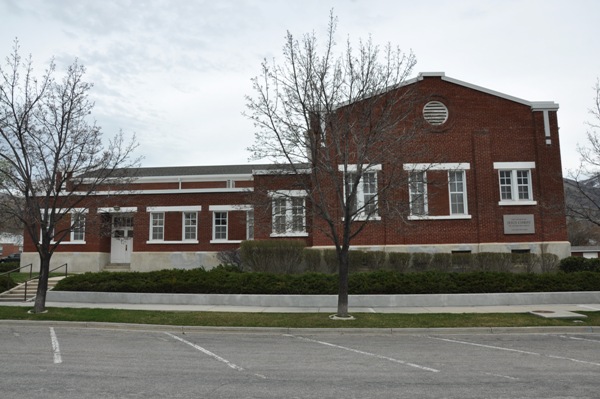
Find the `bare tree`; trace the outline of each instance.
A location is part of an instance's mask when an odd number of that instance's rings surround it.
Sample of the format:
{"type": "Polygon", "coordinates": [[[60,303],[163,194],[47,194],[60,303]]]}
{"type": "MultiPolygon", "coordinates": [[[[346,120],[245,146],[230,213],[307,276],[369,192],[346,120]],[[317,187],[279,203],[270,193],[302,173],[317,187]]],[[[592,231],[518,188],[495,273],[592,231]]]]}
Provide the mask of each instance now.
{"type": "Polygon", "coordinates": [[[388,44],[384,49],[374,44],[371,40],[361,41],[355,49],[348,40],[340,54],[335,39],[337,20],[331,13],[326,37],[322,49],[314,33],[305,35],[298,39],[288,32],[284,46],[282,63],[263,61],[261,74],[253,79],[254,97],[247,96],[247,116],[256,123],[255,144],[249,148],[255,159],[269,159],[283,171],[282,179],[293,179],[293,189],[270,192],[274,231],[296,231],[303,222],[302,214],[293,209],[303,207],[316,216],[312,227],[326,236],[335,247],[338,260],[339,282],[337,316],[341,318],[351,317],[348,313],[349,252],[351,245],[372,220],[399,217],[405,213],[408,204],[397,201],[399,187],[407,188],[409,174],[402,170],[402,155],[416,133],[408,114],[414,111],[411,106],[416,94],[403,85],[416,62],[412,53],[406,54],[388,44]],[[291,207],[294,218],[279,217],[286,206],[291,207]]]}
{"type": "Polygon", "coordinates": [[[565,190],[567,214],[570,218],[576,221],[581,221],[600,226],[600,114],[600,81],[597,81],[594,88],[594,106],[589,111],[592,116],[592,120],[588,122],[587,141],[585,145],[579,145],[578,150],[580,157],[580,164],[579,168],[569,173],[570,179],[565,181],[565,190]]]}
{"type": "Polygon", "coordinates": [[[101,185],[114,178],[116,168],[137,166],[138,160],[131,161],[132,153],[136,147],[135,136],[128,142],[121,131],[107,142],[103,143],[100,127],[89,120],[94,104],[87,98],[92,85],[83,80],[85,68],[76,61],[70,65],[61,80],[54,80],[55,66],[53,60],[40,78],[34,75],[31,56],[23,60],[19,54],[19,45],[16,39],[12,54],[6,58],[6,67],[0,67],[0,159],[2,163],[0,173],[1,213],[24,226],[25,232],[35,245],[40,259],[40,275],[38,289],[33,312],[37,313],[45,311],[45,303],[51,257],[58,246],[71,231],[86,229],[85,214],[81,207],[86,199],[101,185]]]}

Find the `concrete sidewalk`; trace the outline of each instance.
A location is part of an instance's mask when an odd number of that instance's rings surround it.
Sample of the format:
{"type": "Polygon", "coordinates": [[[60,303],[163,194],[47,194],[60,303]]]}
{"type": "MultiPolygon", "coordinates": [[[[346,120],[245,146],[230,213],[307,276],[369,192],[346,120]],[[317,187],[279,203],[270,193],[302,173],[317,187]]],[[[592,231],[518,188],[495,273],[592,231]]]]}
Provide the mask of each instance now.
{"type": "MultiPolygon", "coordinates": [[[[420,306],[394,307],[350,307],[350,313],[375,313],[390,314],[394,313],[413,314],[452,313],[456,314],[465,313],[533,313],[542,317],[557,318],[577,318],[577,312],[600,311],[600,303],[592,303],[590,304],[543,304],[488,306],[420,306]]],[[[48,301],[46,307],[75,308],[118,309],[168,311],[219,312],[281,313],[320,313],[333,314],[338,310],[334,307],[307,307],[289,306],[285,307],[269,306],[247,306],[213,305],[151,304],[135,303],[97,303],[75,302],[54,302],[48,301]]],[[[11,306],[32,307],[34,302],[6,302],[1,306],[11,306]]]]}

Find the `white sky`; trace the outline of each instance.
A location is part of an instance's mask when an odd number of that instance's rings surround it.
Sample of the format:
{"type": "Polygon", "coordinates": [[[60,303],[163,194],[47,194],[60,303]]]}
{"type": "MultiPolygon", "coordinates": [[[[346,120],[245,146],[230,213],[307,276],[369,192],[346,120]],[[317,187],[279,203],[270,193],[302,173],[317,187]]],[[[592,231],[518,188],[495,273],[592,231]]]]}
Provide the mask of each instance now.
{"type": "Polygon", "coordinates": [[[119,130],[137,134],[144,166],[212,165],[246,163],[250,154],[245,150],[254,140],[254,126],[242,113],[245,109],[244,95],[253,95],[250,79],[258,74],[262,59],[281,59],[286,30],[298,36],[314,30],[321,38],[325,32],[330,9],[339,17],[338,32],[340,43],[348,37],[354,43],[370,34],[376,43],[397,45],[406,51],[413,50],[418,60],[413,76],[420,72],[444,72],[448,76],[530,101],[554,101],[558,103],[563,169],[572,169],[578,165],[577,143],[585,144],[586,121],[591,121],[588,110],[593,104],[593,87],[600,74],[600,52],[598,47],[600,0],[434,0],[426,1],[404,0],[292,0],[0,0],[0,57],[2,61],[10,53],[14,38],[18,37],[23,55],[32,54],[38,72],[42,72],[51,57],[55,57],[61,73],[76,57],[88,68],[87,80],[95,84],[90,97],[97,103],[93,115],[107,137],[119,130]]]}

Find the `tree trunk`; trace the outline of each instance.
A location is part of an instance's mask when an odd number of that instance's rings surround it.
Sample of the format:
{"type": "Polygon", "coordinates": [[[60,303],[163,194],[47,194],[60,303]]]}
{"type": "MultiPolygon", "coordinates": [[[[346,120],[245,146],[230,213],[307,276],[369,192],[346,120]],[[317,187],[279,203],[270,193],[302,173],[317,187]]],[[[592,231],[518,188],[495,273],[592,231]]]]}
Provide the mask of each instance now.
{"type": "Polygon", "coordinates": [[[339,274],[338,299],[338,308],[336,316],[342,318],[346,318],[350,317],[348,310],[348,288],[349,262],[348,249],[343,249],[338,253],[339,269],[338,276],[339,274]]]}
{"type": "Polygon", "coordinates": [[[45,306],[48,283],[50,261],[50,257],[46,257],[40,256],[40,275],[38,281],[38,285],[37,292],[34,305],[33,313],[41,313],[45,312],[46,308],[45,306]]]}

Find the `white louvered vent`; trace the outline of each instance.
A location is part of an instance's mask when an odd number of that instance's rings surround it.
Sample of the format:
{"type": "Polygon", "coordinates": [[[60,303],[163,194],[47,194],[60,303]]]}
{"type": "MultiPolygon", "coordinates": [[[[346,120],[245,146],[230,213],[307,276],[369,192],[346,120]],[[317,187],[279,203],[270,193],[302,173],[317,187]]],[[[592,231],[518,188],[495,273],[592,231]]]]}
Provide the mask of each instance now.
{"type": "Polygon", "coordinates": [[[437,126],[441,125],[445,123],[448,117],[448,110],[446,106],[442,103],[438,101],[430,101],[424,106],[423,111],[423,116],[426,121],[432,125],[437,126]]]}

